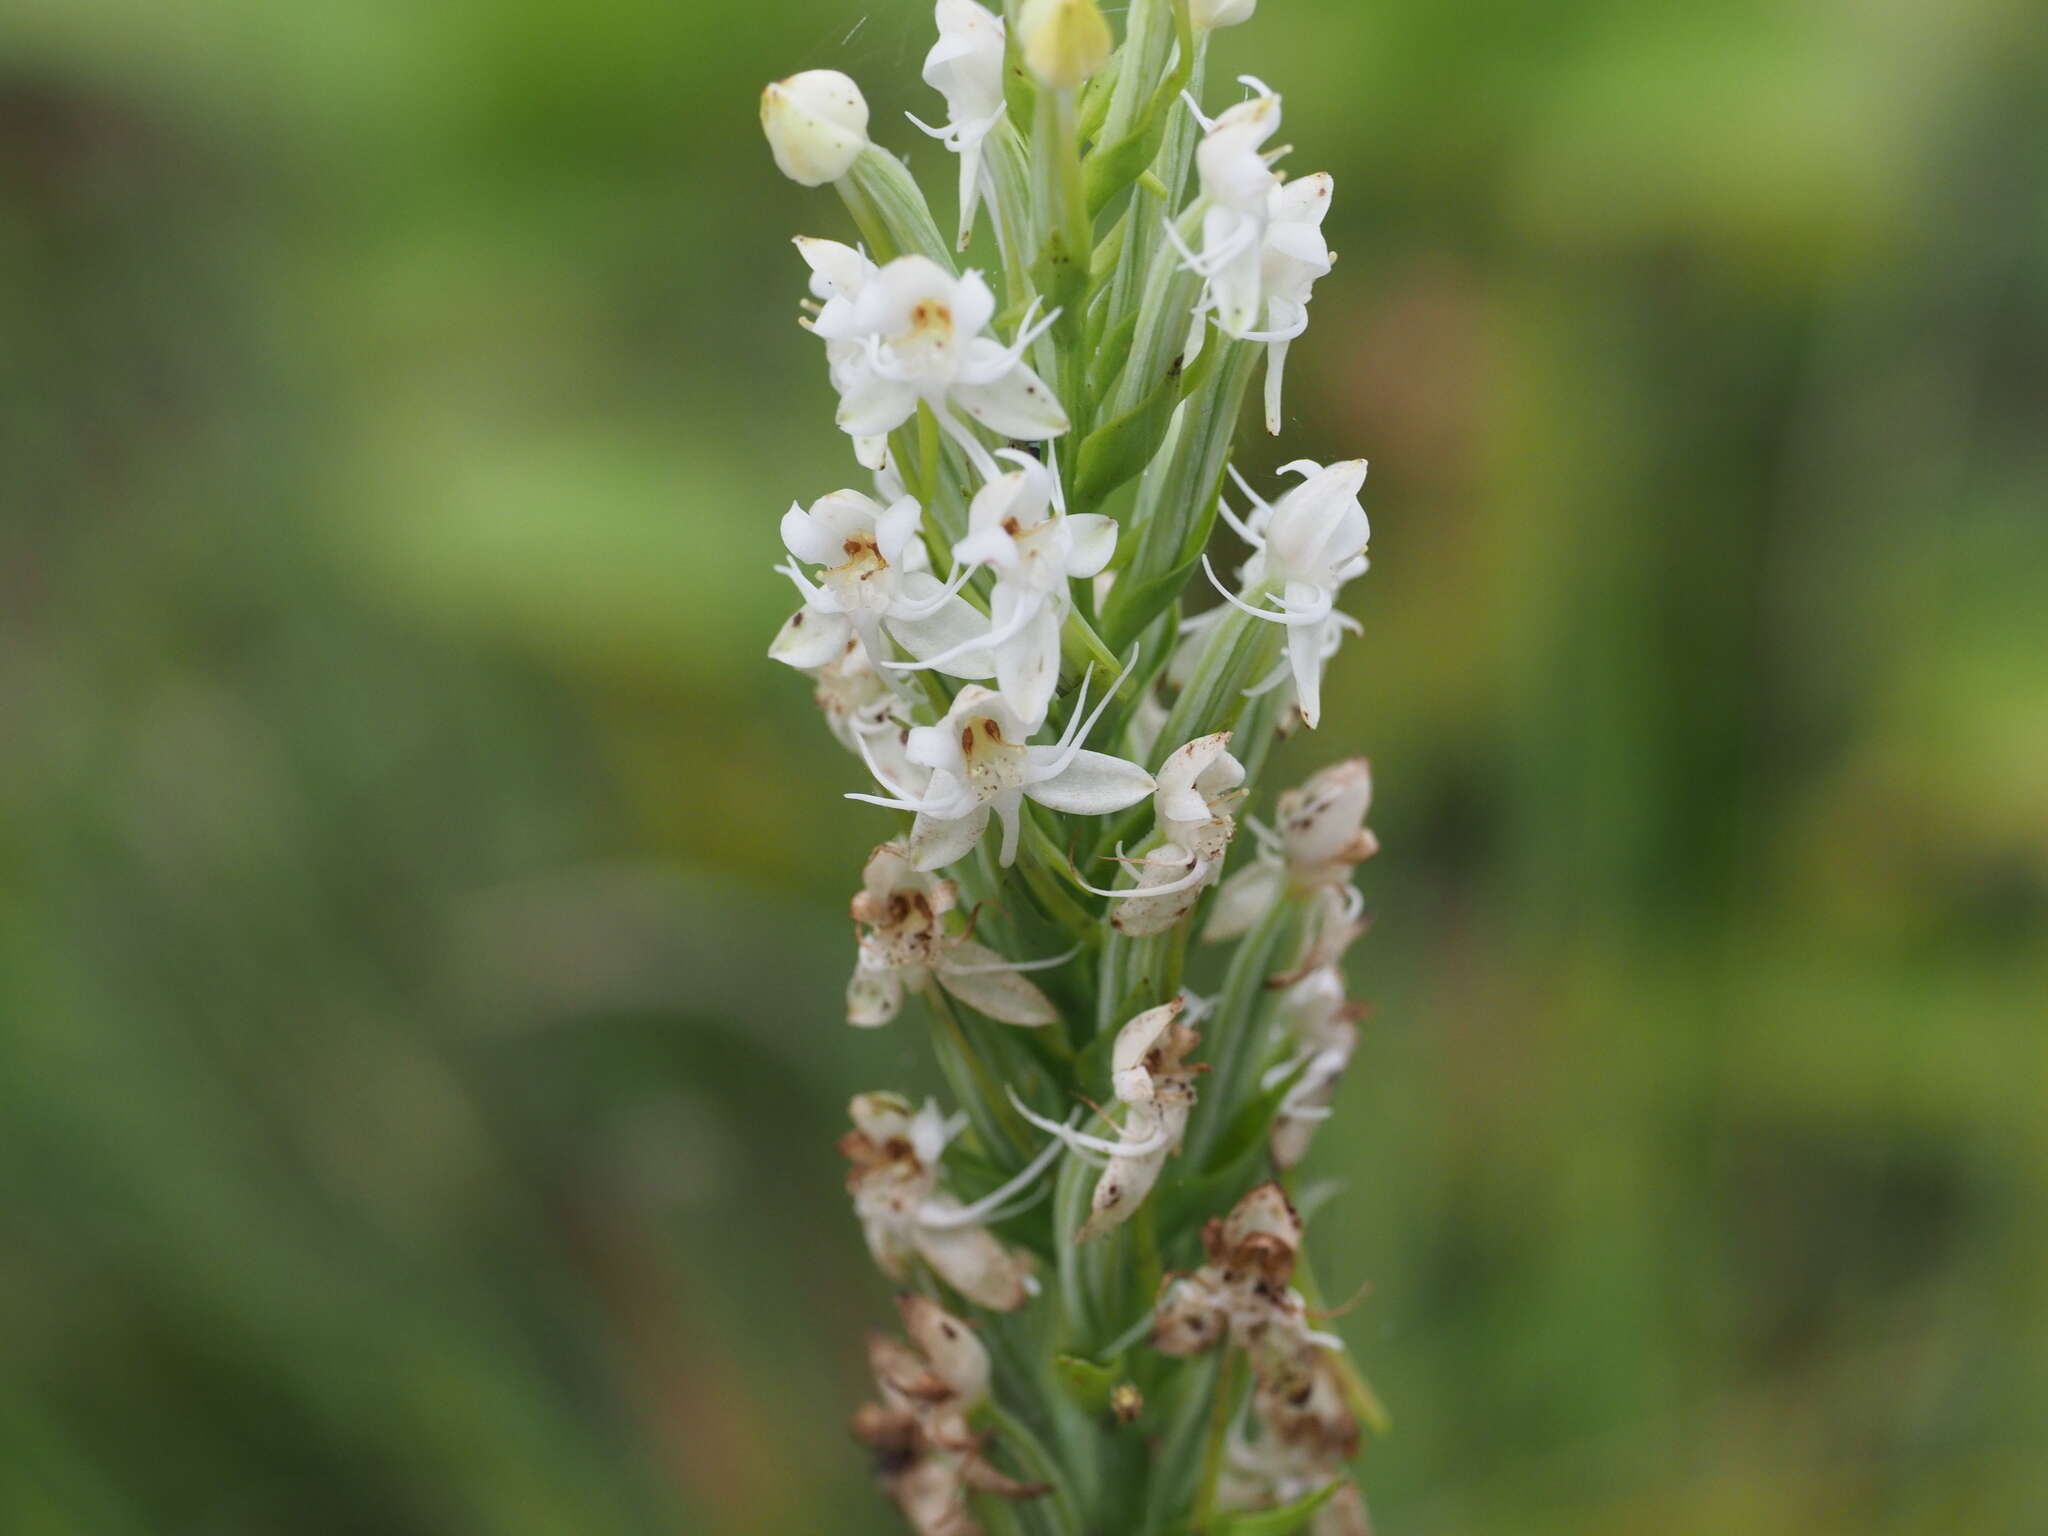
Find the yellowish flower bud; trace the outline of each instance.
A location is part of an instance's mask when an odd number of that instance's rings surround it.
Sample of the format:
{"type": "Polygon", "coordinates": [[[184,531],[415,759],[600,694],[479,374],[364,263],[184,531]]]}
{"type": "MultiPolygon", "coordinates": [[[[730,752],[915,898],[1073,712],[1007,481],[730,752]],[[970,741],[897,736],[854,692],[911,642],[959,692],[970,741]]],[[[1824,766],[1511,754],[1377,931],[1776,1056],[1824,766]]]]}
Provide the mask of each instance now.
{"type": "Polygon", "coordinates": [[[1111,30],[1095,0],[1027,0],[1019,22],[1019,38],[1027,67],[1042,86],[1068,90],[1079,86],[1105,66],[1115,46],[1111,30]]]}
{"type": "Polygon", "coordinates": [[[1191,0],[1191,18],[1198,29],[1211,30],[1237,25],[1249,20],[1255,12],[1257,0],[1191,0]]]}
{"type": "Polygon", "coordinates": [[[843,72],[811,69],[765,87],[761,101],[761,121],[779,170],[793,180],[813,188],[843,178],[867,145],[868,106],[857,84],[843,72]]]}

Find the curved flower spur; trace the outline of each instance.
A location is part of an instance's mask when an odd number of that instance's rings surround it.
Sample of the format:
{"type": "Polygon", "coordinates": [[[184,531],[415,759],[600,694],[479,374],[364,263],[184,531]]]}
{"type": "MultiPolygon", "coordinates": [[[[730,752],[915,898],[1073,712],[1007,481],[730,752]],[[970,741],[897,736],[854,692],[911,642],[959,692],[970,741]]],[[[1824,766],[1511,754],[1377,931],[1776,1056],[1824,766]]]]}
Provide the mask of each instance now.
{"type": "Polygon", "coordinates": [[[1096,0],[938,0],[922,78],[945,102],[944,122],[911,121],[951,156],[942,219],[903,161],[874,141],[859,86],[837,71],[809,71],[767,89],[761,115],[778,167],[805,186],[833,188],[852,222],[841,238],[800,237],[802,322],[824,347],[835,421],[874,484],[798,502],[782,517],[783,573],[801,600],[769,654],[807,676],[828,728],[873,780],[850,793],[879,823],[851,908],[856,938],[844,1019],[869,1030],[922,1015],[950,1104],[876,1091],[853,1099],[846,1186],[876,1269],[900,1287],[905,1334],[870,1340],[877,1394],[853,1425],[910,1529],[928,1536],[1237,1529],[1359,1536],[1366,1507],[1346,1468],[1378,1406],[1322,1315],[1291,1188],[1362,1047],[1343,963],[1367,922],[1353,870],[1374,851],[1364,759],[1337,762],[1277,799],[1261,780],[1276,735],[1324,725],[1323,677],[1356,621],[1337,605],[1368,564],[1363,459],[1295,460],[1283,493],[1261,497],[1231,463],[1232,430],[1263,364],[1265,426],[1283,430],[1283,371],[1333,259],[1323,234],[1334,178],[1284,175],[1280,95],[1250,75],[1203,106],[1212,34],[1253,19],[1257,0],[1131,0],[1114,28],[1096,0]],[[1218,523],[1249,551],[1228,585],[1206,552],[1218,523]]]}

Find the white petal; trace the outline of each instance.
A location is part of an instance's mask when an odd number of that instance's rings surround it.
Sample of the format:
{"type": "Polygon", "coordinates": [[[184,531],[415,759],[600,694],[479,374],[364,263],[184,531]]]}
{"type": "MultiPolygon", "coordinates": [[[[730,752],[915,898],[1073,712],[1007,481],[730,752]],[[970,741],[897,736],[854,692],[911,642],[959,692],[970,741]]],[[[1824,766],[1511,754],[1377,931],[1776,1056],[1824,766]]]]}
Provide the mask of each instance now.
{"type": "Polygon", "coordinates": [[[948,945],[946,955],[935,974],[941,985],[955,997],[993,1019],[1013,1025],[1036,1026],[1057,1022],[1059,1014],[1042,990],[1022,975],[1001,968],[1001,957],[973,940],[960,940],[948,945]],[[974,966],[972,973],[957,973],[952,966],[974,966]]]}
{"type": "Polygon", "coordinates": [[[1073,514],[1064,520],[1073,537],[1073,551],[1068,561],[1067,574],[1074,579],[1090,579],[1100,573],[1108,564],[1115,552],[1118,537],[1118,526],[1113,518],[1099,514],[1073,514]]]}
{"type": "MultiPolygon", "coordinates": [[[[1138,765],[1103,753],[1085,749],[1077,752],[1068,767],[1054,778],[1032,785],[1028,792],[1033,799],[1054,810],[1070,814],[1101,815],[1124,809],[1151,794],[1156,786],[1152,775],[1138,765]]],[[[1049,746],[1029,749],[1035,762],[1041,753],[1051,759],[1058,749],[1049,746]]]]}
{"type": "MultiPolygon", "coordinates": [[[[1208,882],[1206,878],[1200,883],[1161,895],[1141,895],[1118,901],[1109,919],[1114,930],[1129,937],[1143,937],[1168,931],[1192,911],[1208,882]]],[[[1196,856],[1181,845],[1169,842],[1151,851],[1139,869],[1136,890],[1169,886],[1190,876],[1196,868],[1196,856]]]]}
{"type": "Polygon", "coordinates": [[[953,286],[950,306],[955,324],[961,334],[977,338],[994,316],[996,307],[993,294],[979,272],[970,270],[963,273],[953,286]]]}
{"type": "Polygon", "coordinates": [[[1286,873],[1279,864],[1262,859],[1251,864],[1229,877],[1219,890],[1203,935],[1204,942],[1218,942],[1236,938],[1251,930],[1281,897],[1286,873]]]}
{"type": "Polygon", "coordinates": [[[1279,436],[1283,428],[1283,402],[1284,373],[1290,342],[1284,339],[1268,343],[1265,383],[1265,424],[1270,435],[1279,436]]]}
{"type": "Polygon", "coordinates": [[[1329,172],[1317,172],[1285,182],[1270,195],[1269,208],[1273,219],[1318,226],[1329,210],[1334,192],[1334,179],[1329,172]]]}
{"type": "Polygon", "coordinates": [[[797,236],[793,241],[814,275],[812,291],[820,300],[856,294],[872,266],[858,249],[839,242],[811,237],[797,236]]]}
{"type": "Polygon", "coordinates": [[[918,815],[908,841],[908,852],[918,870],[929,871],[944,867],[971,853],[986,827],[989,812],[987,806],[980,806],[962,817],[942,820],[923,814],[918,815]]]}
{"type": "Polygon", "coordinates": [[[893,502],[876,521],[877,548],[883,559],[893,566],[902,563],[905,547],[917,534],[922,516],[922,508],[914,498],[904,496],[893,502]]]}
{"type": "Polygon", "coordinates": [[[985,1227],[972,1226],[948,1230],[918,1229],[915,1238],[917,1250],[938,1276],[973,1303],[998,1311],[1015,1311],[1030,1298],[1022,1259],[1005,1248],[985,1227]]]}
{"type": "Polygon", "coordinates": [[[844,615],[807,607],[797,611],[778,631],[768,651],[771,658],[802,671],[824,666],[843,655],[853,638],[852,626],[844,615]]]}
{"type": "Polygon", "coordinates": [[[848,1023],[861,1027],[875,1027],[890,1023],[899,1013],[904,989],[901,977],[894,970],[879,970],[863,965],[857,967],[849,981],[847,989],[848,1023]]]}
{"type": "MultiPolygon", "coordinates": [[[[889,620],[887,629],[912,657],[920,660],[950,651],[988,632],[990,622],[963,598],[956,597],[928,616],[913,620],[889,620]]],[[[995,675],[994,658],[984,651],[970,650],[953,658],[938,668],[949,675],[969,679],[985,679],[995,675]]],[[[905,595],[913,600],[922,600],[939,587],[936,578],[915,573],[904,580],[905,595]]]]}
{"type": "Polygon", "coordinates": [[[1297,697],[1297,703],[1304,725],[1311,729],[1317,728],[1320,712],[1320,685],[1323,671],[1322,626],[1300,626],[1288,631],[1288,651],[1297,697]]]}
{"type": "MultiPolygon", "coordinates": [[[[1047,385],[1027,366],[1019,362],[991,382],[955,384],[951,398],[967,416],[1001,436],[1022,441],[1039,441],[1065,433],[1070,425],[1067,415],[1047,385]]],[[[970,347],[970,364],[983,347],[1001,350],[998,344],[982,339],[970,347]]]]}
{"type": "Polygon", "coordinates": [[[840,556],[839,545],[829,531],[819,526],[809,513],[794,503],[781,517],[780,533],[785,546],[794,557],[811,564],[834,564],[840,556]]]}
{"type": "Polygon", "coordinates": [[[882,436],[902,425],[915,411],[918,396],[912,385],[885,379],[865,368],[847,380],[836,422],[841,430],[858,439],[882,436]]]}
{"type": "MultiPolygon", "coordinates": [[[[1061,616],[1053,603],[1041,602],[1036,616],[1027,622],[1026,627],[1000,646],[994,659],[999,691],[1025,724],[1034,730],[1044,719],[1057,684],[1059,668],[1061,616]]],[[[1004,590],[998,587],[995,620],[999,626],[1003,620],[1004,590]]]]}

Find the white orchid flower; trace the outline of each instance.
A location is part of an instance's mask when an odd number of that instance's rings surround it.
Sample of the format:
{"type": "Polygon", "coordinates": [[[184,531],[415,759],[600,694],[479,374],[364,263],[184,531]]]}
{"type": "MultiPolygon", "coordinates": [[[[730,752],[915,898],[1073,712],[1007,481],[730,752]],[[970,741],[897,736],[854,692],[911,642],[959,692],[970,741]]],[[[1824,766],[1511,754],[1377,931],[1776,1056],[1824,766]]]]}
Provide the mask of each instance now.
{"type": "Polygon", "coordinates": [[[1265,416],[1268,433],[1278,436],[1282,429],[1282,395],[1285,363],[1291,342],[1308,328],[1307,306],[1316,280],[1330,272],[1334,259],[1320,229],[1333,197],[1334,179],[1327,173],[1317,173],[1297,180],[1270,188],[1267,224],[1261,248],[1260,283],[1266,311],[1265,329],[1242,339],[1263,340],[1268,348],[1265,388],[1265,416]]]}
{"type": "MultiPolygon", "coordinates": [[[[812,272],[809,285],[813,299],[804,306],[812,312],[799,322],[815,333],[819,320],[825,320],[829,331],[844,332],[849,328],[852,302],[879,269],[861,250],[836,241],[800,236],[793,241],[812,272]]],[[[866,347],[857,339],[835,339],[824,337],[830,381],[840,396],[859,386],[865,365],[866,347]]],[[[853,438],[857,461],[878,475],[890,474],[886,433],[853,438]]],[[[884,495],[887,502],[903,494],[898,481],[895,496],[884,495]]]]}
{"type": "MultiPolygon", "coordinates": [[[[1325,466],[1304,458],[1281,469],[1303,478],[1274,504],[1267,504],[1238,476],[1238,483],[1253,503],[1249,518],[1241,520],[1219,503],[1220,514],[1254,551],[1239,573],[1245,592],[1262,596],[1269,608],[1231,591],[1218,578],[1205,553],[1202,563],[1213,586],[1234,606],[1255,617],[1288,627],[1288,664],[1303,722],[1313,729],[1319,720],[1321,675],[1347,622],[1336,615],[1335,600],[1343,584],[1368,570],[1369,521],[1358,497],[1367,473],[1366,460],[1344,461],[1325,466]]],[[[1249,691],[1257,694],[1278,680],[1271,677],[1249,691]]]]}
{"type": "Polygon", "coordinates": [[[808,510],[794,504],[783,516],[780,533],[792,560],[775,568],[791,580],[805,600],[805,610],[844,617],[874,663],[885,662],[884,631],[914,656],[948,655],[947,670],[960,677],[987,677],[994,671],[990,658],[973,644],[986,630],[986,621],[957,592],[967,573],[957,571],[953,583],[941,584],[928,570],[928,559],[918,534],[923,512],[916,500],[904,496],[886,507],[862,492],[844,488],[819,499],[808,510]],[[814,576],[806,575],[797,562],[819,567],[814,576]]]}
{"type": "Polygon", "coordinates": [[[922,78],[947,99],[948,122],[935,128],[906,113],[918,128],[943,142],[960,159],[958,248],[964,251],[969,245],[981,190],[982,142],[1002,123],[1006,111],[1003,72],[1006,39],[1004,21],[973,0],[937,0],[934,17],[940,35],[924,61],[922,78]]]}
{"type": "Polygon", "coordinates": [[[1290,967],[1269,977],[1268,985],[1275,987],[1290,986],[1318,969],[1339,967],[1350,946],[1369,929],[1361,894],[1349,883],[1332,883],[1315,886],[1308,895],[1303,918],[1301,944],[1296,960],[1290,967]]]}
{"type": "Polygon", "coordinates": [[[1340,1339],[1313,1331],[1302,1294],[1289,1284],[1303,1240],[1302,1221],[1278,1184],[1270,1181],[1251,1190],[1222,1220],[1212,1220],[1201,1234],[1206,1261],[1196,1272],[1176,1279],[1152,1317],[1151,1342],[1161,1353],[1182,1357],[1204,1353],[1227,1341],[1247,1351],[1257,1381],[1291,1376],[1306,1349],[1343,1347],[1340,1339]]]}
{"type": "Polygon", "coordinates": [[[1352,928],[1348,936],[1318,910],[1311,921],[1311,953],[1316,965],[1329,964],[1328,947],[1342,937],[1337,949],[1356,935],[1359,900],[1348,883],[1353,867],[1378,852],[1377,837],[1362,824],[1371,806],[1372,782],[1369,761],[1358,757],[1329,766],[1279,796],[1277,831],[1251,823],[1261,846],[1257,858],[1223,882],[1202,937],[1213,943],[1247,933],[1290,890],[1309,896],[1327,888],[1336,895],[1335,917],[1352,928]]]}
{"type": "Polygon", "coordinates": [[[834,737],[851,752],[872,763],[887,780],[922,793],[929,772],[907,759],[906,750],[911,721],[906,703],[889,681],[873,664],[846,614],[806,605],[786,621],[769,648],[770,657],[807,673],[814,681],[813,697],[834,737]]]}
{"type": "Polygon", "coordinates": [[[1091,1198],[1091,1215],[1076,1232],[1075,1242],[1084,1242],[1123,1223],[1142,1204],[1158,1180],[1167,1159],[1177,1153],[1196,1099],[1194,1081],[1201,1069],[1185,1061],[1199,1043],[1199,1032],[1178,1021],[1184,1002],[1179,998],[1135,1016],[1122,1027],[1112,1049],[1112,1089],[1126,1110],[1117,1142],[1088,1142],[1093,1150],[1103,1151],[1109,1160],[1091,1198]]]}
{"type": "Polygon", "coordinates": [[[1166,228],[1187,267],[1205,280],[1197,314],[1215,312],[1219,326],[1228,334],[1241,337],[1253,331],[1259,321],[1262,292],[1263,245],[1272,208],[1272,193],[1280,184],[1262,147],[1281,125],[1281,99],[1254,76],[1242,76],[1241,82],[1257,93],[1211,120],[1193,108],[1205,131],[1194,155],[1204,205],[1201,222],[1202,248],[1198,254],[1187,249],[1170,220],[1166,228]]]}
{"type": "Polygon", "coordinates": [[[857,343],[860,353],[840,353],[851,361],[833,371],[841,397],[839,427],[857,440],[885,435],[909,420],[922,400],[988,478],[997,473],[992,457],[954,413],[956,409],[999,436],[1026,441],[1043,441],[1068,431],[1069,420],[1051,390],[1023,360],[1029,347],[1051,322],[1051,316],[1025,328],[1012,346],[982,334],[995,315],[995,299],[979,273],[970,271],[956,277],[925,256],[900,256],[867,277],[843,310],[827,305],[811,326],[828,343],[857,343]]]}
{"type": "Polygon", "coordinates": [[[1091,1199],[1091,1215],[1074,1234],[1077,1243],[1086,1241],[1124,1222],[1153,1189],[1168,1157],[1178,1152],[1196,1097],[1193,1081],[1206,1067],[1190,1065],[1185,1058],[1199,1045],[1200,1033],[1178,1020],[1188,1000],[1182,996],[1134,1016],[1121,1028],[1112,1048],[1111,1090],[1126,1110],[1115,1140],[1094,1136],[1034,1112],[1011,1088],[1009,1098],[1016,1111],[1083,1160],[1104,1169],[1091,1199]]]}
{"type": "Polygon", "coordinates": [[[1258,1434],[1249,1436],[1237,1426],[1225,1448],[1223,1477],[1219,1480],[1217,1506],[1242,1512],[1284,1506],[1339,1483],[1304,1528],[1306,1536],[1371,1536],[1371,1525],[1356,1485],[1345,1478],[1345,1465],[1358,1451],[1359,1427],[1331,1353],[1310,1346],[1299,1350],[1285,1368],[1272,1370],[1255,1387],[1247,1415],[1258,1434]]]}
{"type": "Polygon", "coordinates": [[[1244,767],[1227,749],[1232,733],[1220,732],[1188,742],[1173,752],[1159,770],[1155,804],[1155,828],[1162,841],[1137,862],[1134,886],[1115,890],[1088,889],[1122,903],[1110,918],[1113,929],[1127,936],[1140,937],[1167,931],[1192,911],[1203,889],[1220,877],[1224,857],[1236,827],[1229,810],[1243,797],[1244,767]]]}
{"type": "Polygon", "coordinates": [[[1027,962],[1009,962],[972,938],[948,932],[944,918],[957,906],[957,886],[914,869],[901,845],[893,842],[878,846],[863,869],[863,888],[851,901],[851,916],[868,930],[859,939],[856,967],[847,989],[849,1023],[864,1027],[880,1026],[896,1018],[906,991],[923,991],[935,984],[992,1019],[1013,1025],[1036,1026],[1056,1022],[1060,1015],[1043,992],[1020,973],[1060,964],[1070,956],[1027,962]]]}
{"type": "Polygon", "coordinates": [[[1343,973],[1333,964],[1315,968],[1287,987],[1276,1008],[1276,1026],[1290,1045],[1290,1056],[1267,1073],[1263,1086],[1270,1089],[1291,1074],[1300,1073],[1282,1099],[1269,1142],[1276,1167],[1283,1172],[1300,1164],[1316,1129],[1328,1118],[1338,1085],[1357,1048],[1362,1009],[1346,1000],[1343,973]]]}
{"type": "Polygon", "coordinates": [[[1053,1142],[1015,1178],[970,1206],[939,1187],[946,1145],[965,1127],[962,1118],[946,1119],[931,1100],[914,1111],[908,1100],[889,1092],[856,1095],[848,1109],[855,1128],[838,1144],[851,1165],[847,1185],[869,1249],[879,1269],[893,1281],[907,1280],[913,1260],[922,1260],[940,1278],[974,1303],[1004,1312],[1021,1308],[1037,1288],[1026,1256],[1005,1247],[986,1226],[1025,1207],[1011,1203],[1040,1177],[1059,1149],[1053,1142]]]}
{"type": "Polygon", "coordinates": [[[1029,729],[999,693],[977,685],[962,687],[940,723],[911,730],[906,752],[912,761],[931,771],[929,783],[920,795],[882,778],[888,797],[853,792],[848,798],[917,813],[906,850],[917,870],[937,870],[969,853],[982,836],[992,813],[1002,826],[1001,865],[1014,862],[1020,829],[1022,801],[1027,797],[1066,815],[1102,815],[1126,808],[1152,792],[1156,781],[1140,766],[1081,746],[1115,690],[1106,694],[1093,713],[1086,713],[1088,680],[1085,676],[1072,720],[1056,743],[1029,745],[1029,729]]]}
{"type": "MultiPolygon", "coordinates": [[[[1061,630],[1072,607],[1070,582],[1098,575],[1114,553],[1118,530],[1113,519],[1099,514],[1066,514],[1060,504],[1059,478],[1029,454],[1006,449],[1000,454],[1018,467],[984,484],[969,506],[969,533],[953,547],[953,557],[961,566],[990,569],[997,577],[990,598],[990,630],[976,645],[993,656],[997,688],[1029,730],[1043,722],[1059,678],[1061,630]]],[[[942,666],[947,658],[936,657],[895,666],[942,666]]]]}
{"type": "Polygon", "coordinates": [[[885,675],[875,667],[846,613],[805,605],[784,623],[769,646],[768,656],[810,676],[815,682],[814,697],[833,735],[850,751],[859,752],[856,737],[907,727],[902,702],[885,675]]]}

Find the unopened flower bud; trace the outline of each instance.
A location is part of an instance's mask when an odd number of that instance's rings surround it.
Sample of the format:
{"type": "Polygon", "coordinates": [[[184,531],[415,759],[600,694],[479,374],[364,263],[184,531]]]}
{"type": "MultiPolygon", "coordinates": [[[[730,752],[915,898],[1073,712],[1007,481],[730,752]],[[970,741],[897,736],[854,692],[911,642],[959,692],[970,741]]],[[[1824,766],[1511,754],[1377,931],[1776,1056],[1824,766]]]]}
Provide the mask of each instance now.
{"type": "Polygon", "coordinates": [[[821,186],[844,177],[867,145],[868,106],[857,84],[849,76],[834,70],[809,70],[765,87],[761,101],[761,122],[778,167],[788,177],[806,186],[821,186]]]}
{"type": "Polygon", "coordinates": [[[1136,1422],[1143,1413],[1144,1401],[1142,1394],[1134,1383],[1127,1380],[1119,1384],[1112,1390],[1109,1401],[1112,1413],[1117,1423],[1126,1425],[1136,1422]]]}
{"type": "Polygon", "coordinates": [[[1191,0],[1190,12],[1193,23],[1197,29],[1213,30],[1240,24],[1251,19],[1257,7],[1257,0],[1191,0]]]}
{"type": "Polygon", "coordinates": [[[1026,65],[1041,85],[1057,89],[1073,89],[1086,81],[1106,64],[1115,46],[1111,30],[1095,0],[1027,0],[1019,22],[1019,36],[1026,65]]]}

